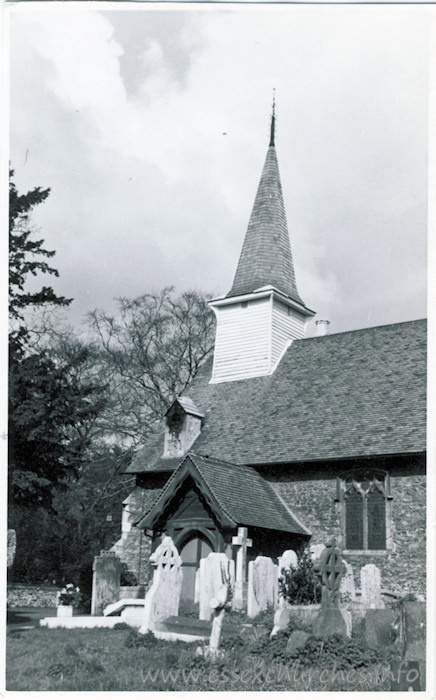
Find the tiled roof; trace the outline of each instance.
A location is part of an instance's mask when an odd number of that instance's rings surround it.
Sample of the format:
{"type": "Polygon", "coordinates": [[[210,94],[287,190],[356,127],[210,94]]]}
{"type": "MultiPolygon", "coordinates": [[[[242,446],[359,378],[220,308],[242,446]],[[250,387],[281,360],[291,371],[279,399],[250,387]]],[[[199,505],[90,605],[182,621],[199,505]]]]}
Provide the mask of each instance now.
{"type": "MultiPolygon", "coordinates": [[[[354,457],[424,452],[426,444],[426,321],[421,320],[293,341],[273,375],[238,381],[210,384],[212,360],[207,362],[185,392],[205,415],[203,427],[194,445],[195,452],[239,464],[260,465],[337,459],[354,457]]],[[[135,456],[128,471],[133,473],[174,469],[169,460],[162,459],[164,430],[162,421],[153,439],[135,456]]]]}
{"type": "MultiPolygon", "coordinates": [[[[176,401],[183,408],[185,412],[202,418],[205,415],[198,409],[190,398],[186,396],[178,396],[173,404],[173,406],[176,401]]],[[[171,406],[167,413],[171,410],[172,406],[171,406]]]]}
{"type": "Polygon", "coordinates": [[[269,147],[267,154],[239,261],[232,288],[227,297],[231,297],[248,293],[268,285],[273,286],[295,301],[303,304],[297,290],[280,178],[275,147],[269,147]]]}
{"type": "Polygon", "coordinates": [[[213,502],[214,510],[219,516],[224,514],[226,523],[234,527],[239,525],[264,528],[306,535],[312,534],[292,513],[270,484],[252,468],[206,457],[190,452],[184,459],[168,481],[150,510],[139,522],[140,526],[152,528],[156,517],[161,514],[170,501],[180,483],[189,475],[197,482],[203,495],[207,498],[208,493],[213,502]]]}

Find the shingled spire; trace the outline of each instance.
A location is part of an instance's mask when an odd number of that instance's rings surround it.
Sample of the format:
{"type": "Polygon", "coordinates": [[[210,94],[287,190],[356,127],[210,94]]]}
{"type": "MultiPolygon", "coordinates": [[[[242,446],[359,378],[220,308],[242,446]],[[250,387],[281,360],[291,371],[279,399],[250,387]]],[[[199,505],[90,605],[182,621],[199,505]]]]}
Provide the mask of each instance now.
{"type": "Polygon", "coordinates": [[[231,297],[254,292],[254,291],[267,285],[273,286],[279,291],[298,303],[303,304],[297,289],[279,171],[275,145],[275,102],[274,100],[270,131],[270,142],[249,223],[232,287],[227,297],[231,297]]]}
{"type": "Polygon", "coordinates": [[[274,100],[270,129],[270,143],[231,291],[226,296],[209,302],[216,315],[217,325],[212,382],[226,382],[272,374],[292,341],[304,337],[306,321],[315,314],[304,305],[298,293],[296,283],[275,146],[275,104],[274,100]]]}

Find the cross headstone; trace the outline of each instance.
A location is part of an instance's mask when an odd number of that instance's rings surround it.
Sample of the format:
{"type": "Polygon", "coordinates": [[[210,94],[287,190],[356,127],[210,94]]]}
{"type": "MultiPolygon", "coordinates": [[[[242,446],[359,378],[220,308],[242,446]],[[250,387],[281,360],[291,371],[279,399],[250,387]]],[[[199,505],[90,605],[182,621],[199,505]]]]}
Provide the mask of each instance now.
{"type": "Polygon", "coordinates": [[[248,587],[247,610],[247,616],[253,617],[270,606],[275,607],[278,595],[278,584],[277,567],[269,557],[259,556],[254,560],[249,563],[248,587]]]}
{"type": "Polygon", "coordinates": [[[321,579],[322,592],[321,603],[324,607],[333,607],[338,605],[338,594],[340,582],[342,577],[345,572],[345,567],[343,563],[340,550],[336,546],[336,540],[334,537],[326,546],[317,562],[315,562],[314,570],[321,579]]]}
{"type": "Polygon", "coordinates": [[[252,540],[248,538],[248,531],[246,527],[238,527],[238,534],[232,538],[232,544],[238,547],[236,558],[236,572],[235,589],[233,605],[235,609],[242,609],[244,603],[243,598],[244,588],[244,584],[246,581],[247,548],[252,547],[252,540]]]}
{"type": "Polygon", "coordinates": [[[347,635],[347,629],[344,618],[338,607],[340,582],[345,570],[340,551],[336,546],[336,541],[334,537],[326,546],[318,560],[315,562],[314,570],[321,580],[322,591],[321,596],[321,609],[313,625],[313,632],[318,637],[329,636],[333,634],[339,634],[343,636],[347,635]]]}
{"type": "Polygon", "coordinates": [[[167,617],[178,615],[183,573],[181,567],[182,561],[171,537],[163,535],[161,543],[149,558],[154,568],[152,584],[145,597],[143,622],[139,632],[144,633],[159,628],[159,624],[167,617]]]}
{"type": "Polygon", "coordinates": [[[372,564],[368,564],[360,569],[361,585],[361,603],[364,608],[374,609],[384,609],[385,605],[381,597],[381,576],[380,571],[376,565],[372,564]]]}

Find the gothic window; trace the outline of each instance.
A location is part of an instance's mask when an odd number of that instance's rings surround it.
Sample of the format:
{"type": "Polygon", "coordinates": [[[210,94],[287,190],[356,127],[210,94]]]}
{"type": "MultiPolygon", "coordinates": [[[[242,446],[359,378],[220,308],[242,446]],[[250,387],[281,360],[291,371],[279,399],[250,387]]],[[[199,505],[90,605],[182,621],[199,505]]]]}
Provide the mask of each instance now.
{"type": "Polygon", "coordinates": [[[358,550],[364,549],[363,522],[363,499],[362,494],[354,487],[345,493],[345,513],[346,535],[346,548],[358,550]]]}
{"type": "Polygon", "coordinates": [[[380,479],[374,477],[370,479],[350,479],[342,481],[342,489],[339,485],[339,499],[342,503],[342,526],[344,541],[344,549],[349,550],[385,550],[387,546],[387,502],[389,498],[388,487],[388,477],[380,479]]]}
{"type": "Polygon", "coordinates": [[[386,545],[386,497],[377,489],[370,489],[367,495],[367,508],[368,536],[367,549],[373,550],[381,549],[385,549],[386,545]]]}

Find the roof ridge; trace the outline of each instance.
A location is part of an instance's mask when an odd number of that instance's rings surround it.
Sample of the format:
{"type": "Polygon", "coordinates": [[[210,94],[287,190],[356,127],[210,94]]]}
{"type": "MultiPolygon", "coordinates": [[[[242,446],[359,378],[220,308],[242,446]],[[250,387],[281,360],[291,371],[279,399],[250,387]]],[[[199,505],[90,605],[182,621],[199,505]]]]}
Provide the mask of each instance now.
{"type": "MultiPolygon", "coordinates": [[[[194,465],[199,472],[203,480],[207,483],[205,476],[201,473],[200,469],[194,460],[199,457],[203,459],[206,459],[210,461],[214,461],[228,465],[231,465],[231,463],[226,462],[223,460],[214,460],[214,458],[204,457],[195,453],[188,452],[186,455],[187,458],[189,456],[194,465]]],[[[234,518],[223,505],[221,501],[215,492],[212,492],[213,496],[220,507],[224,513],[228,516],[230,520],[234,520],[234,518]]],[[[208,485],[209,491],[212,488],[208,485]]],[[[239,466],[238,464],[234,466],[239,466]]]]}
{"type": "Polygon", "coordinates": [[[330,332],[324,335],[320,336],[313,336],[302,338],[297,338],[292,342],[304,342],[314,340],[319,340],[326,339],[333,336],[357,333],[367,331],[385,328],[402,325],[407,325],[415,323],[420,323],[427,322],[427,317],[423,317],[423,318],[397,322],[386,324],[382,324],[374,326],[369,326],[361,328],[345,331],[340,331],[333,333],[330,332]]]}

